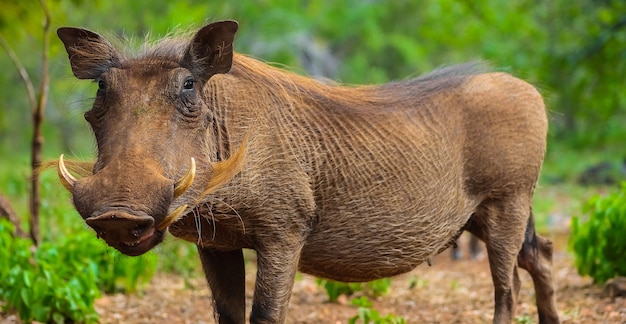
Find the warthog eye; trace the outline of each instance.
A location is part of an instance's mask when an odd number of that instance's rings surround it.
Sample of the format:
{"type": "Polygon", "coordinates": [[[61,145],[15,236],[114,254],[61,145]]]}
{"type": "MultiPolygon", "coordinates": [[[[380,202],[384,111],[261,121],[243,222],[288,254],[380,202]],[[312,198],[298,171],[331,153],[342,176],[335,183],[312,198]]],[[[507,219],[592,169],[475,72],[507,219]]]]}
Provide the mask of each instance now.
{"type": "Polygon", "coordinates": [[[194,80],[191,78],[189,78],[185,80],[183,86],[183,90],[193,90],[194,88],[194,80]]]}

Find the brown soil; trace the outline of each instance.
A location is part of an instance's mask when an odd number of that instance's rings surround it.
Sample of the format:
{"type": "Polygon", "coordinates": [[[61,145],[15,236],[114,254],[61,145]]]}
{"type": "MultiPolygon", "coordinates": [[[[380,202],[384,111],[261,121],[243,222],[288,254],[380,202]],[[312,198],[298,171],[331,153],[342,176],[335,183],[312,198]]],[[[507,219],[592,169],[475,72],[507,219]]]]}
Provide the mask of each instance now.
{"type": "MultiPolygon", "coordinates": [[[[422,265],[410,273],[394,278],[390,292],[381,297],[373,298],[374,307],[382,316],[392,313],[405,319],[407,323],[489,323],[493,314],[493,289],[486,259],[451,261],[448,253],[443,253],[432,262],[432,266],[422,265]]],[[[110,295],[101,298],[95,303],[103,323],[214,323],[210,294],[201,275],[186,280],[172,275],[161,274],[156,276],[141,295],[110,295]]],[[[591,279],[580,277],[573,266],[573,258],[566,252],[567,236],[555,235],[550,238],[555,241],[554,270],[559,310],[563,323],[626,323],[626,299],[602,297],[602,288],[591,283],[591,279]]],[[[287,323],[347,323],[349,319],[357,314],[357,307],[351,306],[349,300],[360,295],[343,297],[336,303],[328,303],[324,289],[316,284],[315,278],[305,275],[297,275],[287,319],[287,323]]],[[[531,278],[521,270],[522,288],[516,314],[516,323],[536,323],[537,319],[531,278]]],[[[250,266],[247,277],[248,313],[250,309],[255,268],[250,266]]]]}

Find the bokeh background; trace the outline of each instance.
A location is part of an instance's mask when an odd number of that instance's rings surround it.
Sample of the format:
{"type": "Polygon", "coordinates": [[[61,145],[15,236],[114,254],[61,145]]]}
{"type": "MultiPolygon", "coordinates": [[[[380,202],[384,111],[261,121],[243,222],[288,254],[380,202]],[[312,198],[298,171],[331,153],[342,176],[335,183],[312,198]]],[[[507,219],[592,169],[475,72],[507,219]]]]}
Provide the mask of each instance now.
{"type": "MultiPolygon", "coordinates": [[[[236,50],[269,62],[283,65],[295,71],[351,84],[378,83],[415,76],[441,66],[476,60],[487,60],[496,69],[510,72],[536,85],[545,96],[550,111],[551,131],[550,150],[570,149],[611,152],[609,158],[622,159],[626,149],[621,143],[625,136],[626,86],[626,2],[619,0],[568,0],[540,1],[518,0],[506,1],[490,0],[468,1],[441,0],[433,1],[380,1],[366,0],[328,1],[322,0],[206,1],[109,1],[55,0],[47,2],[50,10],[52,31],[61,26],[79,26],[111,36],[156,39],[174,30],[200,26],[207,22],[223,19],[235,19],[241,24],[236,40],[236,50]]],[[[60,151],[72,151],[83,154],[90,153],[89,135],[81,116],[95,90],[95,86],[73,79],[62,45],[53,32],[50,41],[50,93],[45,116],[45,156],[57,156],[60,151]]],[[[41,51],[43,14],[38,1],[1,0],[0,31],[31,75],[33,81],[38,82],[41,51]]],[[[13,154],[3,156],[16,162],[28,147],[29,125],[28,104],[20,77],[6,54],[0,55],[0,149],[13,154]]]]}
{"type": "MultiPolygon", "coordinates": [[[[178,30],[191,30],[211,21],[233,18],[241,24],[234,44],[237,51],[295,72],[348,84],[372,84],[413,77],[443,66],[478,60],[486,61],[496,70],[509,72],[537,86],[545,97],[550,121],[548,152],[535,199],[535,213],[540,231],[568,233],[571,217],[580,214],[582,203],[593,195],[614,190],[626,175],[626,0],[558,0],[544,1],[522,0],[423,0],[378,1],[374,0],[270,0],[248,1],[183,0],[123,1],[52,0],[46,1],[0,0],[0,193],[10,201],[24,228],[28,228],[29,209],[28,205],[32,127],[31,107],[24,81],[24,72],[28,74],[37,95],[42,78],[45,13],[41,3],[47,7],[50,26],[48,60],[49,91],[43,116],[43,159],[55,159],[61,154],[87,159],[94,157],[93,138],[82,114],[89,109],[97,87],[93,82],[77,80],[72,76],[66,53],[54,32],[61,26],[83,27],[113,38],[128,39],[132,47],[144,41],[153,41],[178,30]],[[21,75],[16,63],[24,68],[21,75]]],[[[90,232],[69,203],[69,196],[57,182],[55,172],[42,173],[41,194],[41,240],[52,242],[70,233],[90,232]]],[[[171,244],[156,253],[179,254],[179,262],[161,263],[158,269],[186,273],[198,268],[193,249],[171,244]]]]}

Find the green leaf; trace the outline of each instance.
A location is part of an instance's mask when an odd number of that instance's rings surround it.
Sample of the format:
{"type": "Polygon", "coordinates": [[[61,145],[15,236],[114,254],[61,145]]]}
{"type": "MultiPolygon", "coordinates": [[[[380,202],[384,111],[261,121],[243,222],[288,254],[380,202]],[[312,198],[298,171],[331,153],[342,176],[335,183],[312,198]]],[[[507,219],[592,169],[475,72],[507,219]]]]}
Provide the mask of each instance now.
{"type": "Polygon", "coordinates": [[[25,305],[30,305],[32,304],[32,300],[31,295],[32,297],[32,291],[28,289],[22,289],[20,293],[20,294],[22,301],[25,305]]]}
{"type": "Polygon", "coordinates": [[[57,313],[53,313],[52,316],[52,320],[53,318],[54,323],[61,324],[65,323],[65,317],[61,314],[57,313]]]}
{"type": "Polygon", "coordinates": [[[23,272],[22,276],[25,287],[30,288],[31,284],[31,278],[30,280],[31,274],[31,272],[26,271],[24,272],[23,272]]]}
{"type": "Polygon", "coordinates": [[[361,297],[354,299],[351,302],[352,305],[362,307],[366,307],[364,308],[370,307],[373,305],[371,301],[365,296],[361,296],[361,297]]]}

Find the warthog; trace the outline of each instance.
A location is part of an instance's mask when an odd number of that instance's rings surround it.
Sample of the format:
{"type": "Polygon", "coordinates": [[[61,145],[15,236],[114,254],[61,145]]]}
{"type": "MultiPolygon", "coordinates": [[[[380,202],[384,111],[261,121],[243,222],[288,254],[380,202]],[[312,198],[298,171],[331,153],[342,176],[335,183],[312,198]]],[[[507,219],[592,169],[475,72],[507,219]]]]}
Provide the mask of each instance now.
{"type": "Polygon", "coordinates": [[[405,273],[452,245],[464,229],[485,241],[494,285],[495,309],[494,322],[512,322],[520,285],[517,266],[527,269],[534,281],[540,322],[558,322],[551,269],[552,243],[536,234],[530,205],[546,147],[547,120],[543,100],[534,87],[505,73],[481,73],[472,64],[446,68],[419,78],[376,86],[349,87],[326,84],[282,70],[233,52],[233,39],[239,25],[232,20],[209,24],[190,37],[170,38],[131,54],[124,54],[95,32],[74,28],[59,28],[58,33],[66,48],[75,77],[94,80],[98,88],[92,109],[84,113],[97,141],[97,159],[90,172],[77,175],[79,165],[59,159],[58,170],[63,183],[71,192],[76,210],[104,241],[124,254],[139,255],[159,244],[168,229],[173,235],[196,244],[214,300],[216,319],[221,323],[241,323],[246,321],[243,248],[256,250],[258,268],[250,320],[254,323],[284,323],[296,271],[341,281],[366,281],[405,273]]]}

